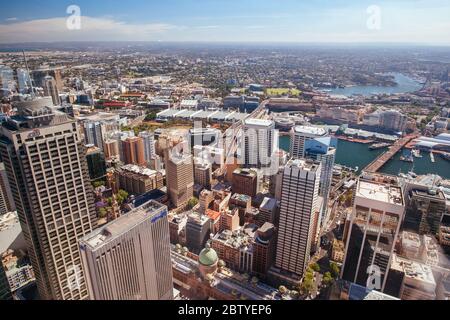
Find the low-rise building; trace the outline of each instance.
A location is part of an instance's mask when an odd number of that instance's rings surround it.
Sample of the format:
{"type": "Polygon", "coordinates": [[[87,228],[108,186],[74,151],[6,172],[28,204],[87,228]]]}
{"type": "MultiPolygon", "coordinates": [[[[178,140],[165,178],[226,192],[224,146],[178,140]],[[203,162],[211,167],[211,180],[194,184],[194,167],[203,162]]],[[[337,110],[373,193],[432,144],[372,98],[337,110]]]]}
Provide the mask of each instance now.
{"type": "Polygon", "coordinates": [[[345,252],[345,247],[344,242],[336,239],[334,239],[332,246],[331,256],[331,260],[332,260],[338,263],[342,263],[344,262],[345,252]]]}
{"type": "Polygon", "coordinates": [[[117,179],[119,183],[119,188],[124,190],[132,194],[137,195],[145,193],[155,189],[161,189],[164,185],[164,178],[161,172],[159,172],[143,167],[135,165],[125,165],[116,171],[117,179]]]}

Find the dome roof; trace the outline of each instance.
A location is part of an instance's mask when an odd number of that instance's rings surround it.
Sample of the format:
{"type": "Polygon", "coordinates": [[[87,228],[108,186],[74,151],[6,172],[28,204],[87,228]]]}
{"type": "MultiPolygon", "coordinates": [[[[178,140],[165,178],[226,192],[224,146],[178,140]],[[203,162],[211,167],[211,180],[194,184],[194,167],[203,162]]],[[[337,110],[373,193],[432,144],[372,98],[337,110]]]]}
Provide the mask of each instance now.
{"type": "Polygon", "coordinates": [[[199,263],[205,266],[211,266],[217,263],[219,259],[215,250],[209,247],[207,247],[200,252],[199,257],[199,263]]]}

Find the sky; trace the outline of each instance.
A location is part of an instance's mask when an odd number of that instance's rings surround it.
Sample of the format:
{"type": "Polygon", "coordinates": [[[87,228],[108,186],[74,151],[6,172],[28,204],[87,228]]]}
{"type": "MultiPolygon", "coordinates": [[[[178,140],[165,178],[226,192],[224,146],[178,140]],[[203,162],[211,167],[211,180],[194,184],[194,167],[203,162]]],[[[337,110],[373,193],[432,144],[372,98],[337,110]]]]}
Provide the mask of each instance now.
{"type": "Polygon", "coordinates": [[[450,45],[450,0],[444,0],[184,0],[31,0],[9,1],[2,1],[0,16],[0,43],[78,41],[166,41],[195,42],[228,42],[347,43],[406,43],[440,45],[450,45]],[[80,18],[74,17],[66,10],[71,4],[80,8],[80,18]]]}

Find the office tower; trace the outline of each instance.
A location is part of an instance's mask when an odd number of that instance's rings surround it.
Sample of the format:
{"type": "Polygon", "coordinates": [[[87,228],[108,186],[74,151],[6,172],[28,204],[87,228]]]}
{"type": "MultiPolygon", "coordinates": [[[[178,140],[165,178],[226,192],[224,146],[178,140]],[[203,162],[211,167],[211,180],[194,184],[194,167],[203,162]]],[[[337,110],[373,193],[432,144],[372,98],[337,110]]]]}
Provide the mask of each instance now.
{"type": "Polygon", "coordinates": [[[409,203],[406,211],[405,220],[402,227],[406,230],[411,230],[421,234],[427,234],[438,235],[441,222],[446,211],[446,200],[442,191],[434,189],[429,189],[426,191],[418,189],[412,189],[409,193],[409,203]]]}
{"type": "Polygon", "coordinates": [[[270,168],[274,161],[273,157],[278,148],[278,136],[275,127],[275,123],[270,120],[248,119],[244,121],[242,137],[241,153],[243,165],[248,168],[254,167],[255,168],[270,168]]]}
{"type": "Polygon", "coordinates": [[[167,217],[168,211],[167,207],[155,201],[149,201],[102,227],[97,229],[80,240],[79,245],[91,300],[173,300],[173,286],[170,244],[169,226],[167,217]]]}
{"type": "Polygon", "coordinates": [[[60,99],[58,90],[56,82],[54,78],[50,76],[46,76],[43,81],[43,85],[44,93],[45,96],[51,96],[54,105],[57,106],[61,105],[61,99],[60,99]]]}
{"type": "Polygon", "coordinates": [[[54,68],[45,67],[32,71],[32,77],[36,87],[44,87],[45,78],[48,76],[52,77],[55,81],[57,89],[61,92],[63,88],[62,68],[54,68]]]}
{"type": "Polygon", "coordinates": [[[363,286],[377,285],[377,290],[384,292],[387,273],[391,264],[392,255],[396,244],[401,223],[403,219],[405,207],[401,188],[398,184],[397,178],[375,174],[371,175],[364,175],[360,177],[354,196],[354,207],[346,237],[347,241],[345,258],[341,273],[343,279],[356,283],[363,286]],[[379,275],[379,283],[373,283],[374,278],[368,276],[373,273],[379,275]]]}
{"type": "Polygon", "coordinates": [[[259,186],[258,179],[258,173],[254,170],[244,169],[236,169],[233,173],[232,184],[232,188],[233,192],[250,196],[250,197],[254,197],[259,191],[258,184],[259,186]]]}
{"type": "Polygon", "coordinates": [[[141,132],[140,134],[139,132],[139,137],[143,139],[144,149],[144,157],[146,162],[149,163],[156,157],[155,144],[154,133],[152,132],[141,132]]]}
{"type": "Polygon", "coordinates": [[[186,204],[193,195],[194,176],[193,171],[192,156],[184,154],[171,154],[167,152],[166,155],[166,180],[169,197],[173,206],[178,208],[186,204]]]}
{"type": "Polygon", "coordinates": [[[86,144],[90,145],[94,145],[99,148],[103,150],[104,148],[104,132],[102,123],[98,121],[88,121],[83,124],[85,140],[86,144]]]}
{"type": "Polygon", "coordinates": [[[0,301],[3,300],[12,300],[12,296],[11,291],[7,277],[2,263],[0,260],[0,301]]]}
{"type": "Polygon", "coordinates": [[[269,269],[273,263],[274,255],[275,251],[276,229],[274,225],[266,222],[256,231],[255,240],[252,247],[253,251],[253,271],[259,276],[265,277],[269,269]]]}
{"type": "Polygon", "coordinates": [[[123,148],[124,163],[129,164],[134,164],[142,166],[146,166],[145,155],[144,146],[144,142],[143,138],[137,137],[130,137],[122,142],[123,148]]]}
{"type": "Polygon", "coordinates": [[[302,276],[307,266],[310,257],[314,215],[317,210],[319,185],[321,169],[321,164],[310,160],[305,160],[298,159],[289,161],[285,168],[283,179],[279,226],[275,265],[278,268],[302,276]]]}
{"type": "Polygon", "coordinates": [[[211,186],[212,175],[212,171],[211,164],[206,162],[201,161],[203,162],[196,162],[194,166],[194,182],[204,187],[209,189],[211,186]]]}
{"type": "Polygon", "coordinates": [[[95,212],[92,186],[89,181],[84,145],[76,122],[65,114],[48,107],[47,99],[36,99],[36,100],[17,103],[18,114],[0,126],[0,151],[8,176],[9,182],[16,206],[24,236],[27,242],[29,256],[35,273],[38,290],[42,299],[55,299],[60,300],[89,298],[82,270],[77,241],[92,230],[98,224],[95,212]]]}
{"type": "Polygon", "coordinates": [[[86,158],[88,166],[89,174],[91,181],[94,181],[105,177],[106,173],[106,165],[104,153],[101,150],[101,149],[92,145],[88,145],[86,152],[86,158]]]}
{"type": "Polygon", "coordinates": [[[208,216],[199,214],[194,212],[188,215],[188,220],[186,224],[186,245],[193,253],[198,254],[205,246],[207,242],[210,238],[211,228],[211,221],[208,216]]]}
{"type": "Polygon", "coordinates": [[[8,180],[7,173],[5,169],[4,163],[0,163],[0,215],[5,214],[16,210],[13,197],[8,180]]]}
{"type": "Polygon", "coordinates": [[[313,127],[301,126],[297,126],[291,129],[291,138],[290,151],[291,157],[295,159],[306,158],[316,160],[322,163],[321,181],[320,186],[319,193],[324,199],[328,199],[329,193],[330,192],[336,153],[337,141],[335,138],[330,137],[328,133],[325,129],[313,127]]]}
{"type": "Polygon", "coordinates": [[[400,257],[394,253],[392,256],[392,261],[386,283],[385,293],[399,298],[402,300],[436,300],[436,282],[431,267],[419,262],[400,257]]]}
{"type": "Polygon", "coordinates": [[[110,159],[113,157],[115,157],[120,158],[119,145],[118,141],[116,140],[106,140],[104,143],[104,148],[105,158],[109,160],[110,159]]]}

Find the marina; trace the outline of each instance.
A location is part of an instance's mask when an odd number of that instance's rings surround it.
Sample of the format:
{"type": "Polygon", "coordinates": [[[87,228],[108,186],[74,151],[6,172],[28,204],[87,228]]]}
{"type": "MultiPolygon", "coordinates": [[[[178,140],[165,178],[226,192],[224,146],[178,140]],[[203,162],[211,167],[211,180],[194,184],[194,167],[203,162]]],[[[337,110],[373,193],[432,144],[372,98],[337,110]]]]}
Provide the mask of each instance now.
{"type": "MultiPolygon", "coordinates": [[[[425,151],[421,151],[421,157],[415,157],[414,162],[412,163],[400,161],[401,152],[398,153],[379,170],[382,173],[397,175],[400,173],[407,173],[413,170],[415,174],[419,175],[431,173],[440,175],[442,178],[450,179],[450,160],[445,159],[441,156],[435,158],[435,163],[432,163],[429,154],[425,151]]],[[[358,167],[357,173],[358,173],[376,158],[382,154],[387,149],[370,150],[368,145],[339,139],[336,156],[336,164],[352,168],[358,167]]],[[[280,138],[280,148],[289,153],[290,136],[284,136],[280,138]]],[[[440,155],[445,153],[439,153],[440,155]]]]}

